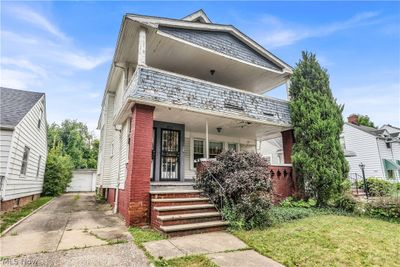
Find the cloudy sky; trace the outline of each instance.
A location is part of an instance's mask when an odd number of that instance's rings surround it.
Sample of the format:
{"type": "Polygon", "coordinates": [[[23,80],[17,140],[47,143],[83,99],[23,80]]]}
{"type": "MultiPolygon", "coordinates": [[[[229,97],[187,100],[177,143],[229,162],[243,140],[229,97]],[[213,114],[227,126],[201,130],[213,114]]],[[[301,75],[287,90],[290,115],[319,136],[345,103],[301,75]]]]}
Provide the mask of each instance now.
{"type": "MultiPolygon", "coordinates": [[[[315,52],[321,64],[329,71],[332,91],[340,103],[345,104],[344,116],[354,113],[368,114],[377,125],[388,123],[400,126],[400,2],[355,2],[349,3],[337,2],[216,2],[68,2],[2,2],[1,15],[1,86],[45,92],[47,99],[48,122],[59,122],[66,118],[77,119],[86,123],[93,131],[96,127],[103,93],[122,17],[126,13],[132,13],[177,18],[181,18],[202,7],[213,22],[234,25],[292,66],[296,65],[302,50],[315,52]]],[[[285,97],[283,88],[279,88],[268,94],[277,97],[285,97]]]]}

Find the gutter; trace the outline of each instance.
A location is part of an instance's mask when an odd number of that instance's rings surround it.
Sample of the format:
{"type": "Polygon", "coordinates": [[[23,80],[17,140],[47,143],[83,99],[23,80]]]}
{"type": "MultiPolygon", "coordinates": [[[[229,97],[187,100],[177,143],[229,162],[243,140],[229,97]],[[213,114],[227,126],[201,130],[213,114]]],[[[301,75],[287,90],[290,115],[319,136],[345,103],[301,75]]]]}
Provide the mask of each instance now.
{"type": "Polygon", "coordinates": [[[116,190],[115,197],[113,212],[115,214],[117,213],[118,209],[119,192],[120,182],[120,178],[121,154],[121,144],[122,144],[121,140],[121,136],[122,126],[120,125],[116,125],[115,128],[115,130],[119,132],[119,146],[118,165],[117,180],[117,184],[115,190],[116,190]]]}

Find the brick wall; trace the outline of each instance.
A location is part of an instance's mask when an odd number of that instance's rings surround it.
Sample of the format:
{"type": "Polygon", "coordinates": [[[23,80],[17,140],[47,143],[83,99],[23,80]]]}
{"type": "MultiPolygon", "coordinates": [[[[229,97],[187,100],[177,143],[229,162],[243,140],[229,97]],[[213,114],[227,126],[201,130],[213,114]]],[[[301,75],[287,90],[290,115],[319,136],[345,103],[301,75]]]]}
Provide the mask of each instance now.
{"type": "Polygon", "coordinates": [[[119,211],[125,218],[126,224],[131,225],[144,225],[149,223],[150,209],[150,197],[149,193],[150,189],[150,178],[151,158],[152,144],[153,122],[153,115],[154,107],[150,106],[136,104],[132,109],[131,128],[131,132],[129,150],[129,157],[128,170],[124,190],[120,190],[119,195],[119,211]]]}
{"type": "Polygon", "coordinates": [[[40,194],[34,194],[36,195],[32,195],[19,198],[6,201],[1,201],[0,210],[1,211],[10,211],[14,209],[15,208],[24,206],[34,200],[38,199],[40,196],[40,194]]]}
{"type": "Polygon", "coordinates": [[[285,166],[271,165],[267,168],[270,170],[270,177],[272,181],[273,186],[274,202],[276,203],[286,198],[297,194],[296,182],[294,174],[291,166],[285,166]]]}
{"type": "Polygon", "coordinates": [[[113,206],[114,206],[115,200],[115,189],[111,188],[108,188],[107,193],[108,191],[107,195],[107,199],[106,197],[108,203],[113,206]]]}

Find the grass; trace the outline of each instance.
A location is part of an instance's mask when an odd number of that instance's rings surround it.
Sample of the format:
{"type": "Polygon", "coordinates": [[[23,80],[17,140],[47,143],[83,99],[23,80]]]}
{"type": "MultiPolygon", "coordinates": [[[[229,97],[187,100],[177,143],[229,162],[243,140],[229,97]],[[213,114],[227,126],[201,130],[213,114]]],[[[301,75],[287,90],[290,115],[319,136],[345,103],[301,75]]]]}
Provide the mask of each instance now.
{"type": "Polygon", "coordinates": [[[400,266],[400,259],[398,250],[400,246],[400,225],[396,223],[392,223],[376,219],[362,217],[358,217],[334,215],[321,215],[301,219],[294,221],[280,224],[270,228],[259,230],[243,231],[233,231],[233,233],[258,252],[279,262],[287,266],[383,266],[387,267],[392,266],[400,266]]]}
{"type": "Polygon", "coordinates": [[[154,230],[148,228],[130,227],[129,230],[133,237],[134,243],[145,252],[145,254],[150,261],[157,267],[217,267],[214,263],[204,255],[197,255],[181,257],[168,260],[162,259],[158,259],[154,258],[151,254],[147,252],[143,244],[146,242],[161,240],[167,239],[168,237],[154,230]]]}
{"type": "Polygon", "coordinates": [[[10,226],[17,222],[18,221],[22,218],[28,215],[35,210],[45,204],[53,198],[51,197],[41,197],[37,199],[18,209],[13,211],[7,212],[1,215],[0,231],[1,233],[10,226]]]}
{"type": "Polygon", "coordinates": [[[217,267],[217,265],[215,264],[208,258],[204,255],[194,255],[192,256],[188,256],[176,258],[168,260],[160,260],[156,262],[155,261],[155,266],[160,267],[166,267],[164,266],[173,267],[217,267]]]}

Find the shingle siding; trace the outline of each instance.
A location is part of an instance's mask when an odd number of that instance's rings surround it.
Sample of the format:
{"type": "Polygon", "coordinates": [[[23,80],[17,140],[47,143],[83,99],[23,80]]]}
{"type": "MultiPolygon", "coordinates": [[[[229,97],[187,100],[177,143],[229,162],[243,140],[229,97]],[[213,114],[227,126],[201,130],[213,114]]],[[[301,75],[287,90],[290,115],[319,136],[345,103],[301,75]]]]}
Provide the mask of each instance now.
{"type": "Polygon", "coordinates": [[[167,104],[181,106],[185,106],[196,109],[221,113],[230,116],[236,116],[249,119],[253,119],[287,125],[290,125],[290,116],[288,102],[283,100],[279,100],[247,93],[210,83],[203,82],[199,80],[147,68],[141,68],[138,69],[127,92],[131,97],[135,99],[156,102],[161,102],[167,104]]]}
{"type": "Polygon", "coordinates": [[[159,30],[163,32],[186,41],[221,53],[247,62],[277,70],[282,70],[281,68],[266,58],[255,51],[247,45],[229,33],[225,32],[208,31],[166,27],[160,25],[159,30]]]}

